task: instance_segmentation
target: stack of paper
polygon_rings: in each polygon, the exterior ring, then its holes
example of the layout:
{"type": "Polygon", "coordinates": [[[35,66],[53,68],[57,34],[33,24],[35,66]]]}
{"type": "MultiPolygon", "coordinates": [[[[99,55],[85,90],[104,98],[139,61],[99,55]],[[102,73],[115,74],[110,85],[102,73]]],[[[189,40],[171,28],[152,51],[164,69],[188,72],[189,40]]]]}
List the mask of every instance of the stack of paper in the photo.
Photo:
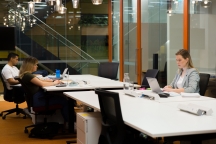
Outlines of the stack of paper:
{"type": "Polygon", "coordinates": [[[200,96],[200,94],[198,93],[187,93],[181,92],[181,96],[183,97],[187,97],[191,98],[191,97],[195,98],[199,98],[200,96]]]}

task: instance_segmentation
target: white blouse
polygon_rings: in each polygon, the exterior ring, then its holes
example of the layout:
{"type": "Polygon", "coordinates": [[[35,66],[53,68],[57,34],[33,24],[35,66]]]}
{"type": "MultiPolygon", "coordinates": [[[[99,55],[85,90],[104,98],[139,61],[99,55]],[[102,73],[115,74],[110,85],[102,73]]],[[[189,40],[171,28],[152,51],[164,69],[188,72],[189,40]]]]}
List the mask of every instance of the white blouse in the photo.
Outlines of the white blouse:
{"type": "Polygon", "coordinates": [[[184,77],[182,76],[181,75],[177,83],[177,87],[179,88],[183,88],[182,85],[182,84],[184,77]]]}

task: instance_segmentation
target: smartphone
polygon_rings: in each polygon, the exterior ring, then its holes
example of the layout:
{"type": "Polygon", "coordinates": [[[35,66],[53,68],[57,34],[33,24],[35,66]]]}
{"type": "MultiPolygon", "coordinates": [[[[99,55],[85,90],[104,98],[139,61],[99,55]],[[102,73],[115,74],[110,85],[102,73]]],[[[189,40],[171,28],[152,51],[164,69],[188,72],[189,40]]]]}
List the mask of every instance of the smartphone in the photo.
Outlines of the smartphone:
{"type": "Polygon", "coordinates": [[[56,87],[66,87],[68,85],[65,83],[60,84],[56,85],[56,87]]]}

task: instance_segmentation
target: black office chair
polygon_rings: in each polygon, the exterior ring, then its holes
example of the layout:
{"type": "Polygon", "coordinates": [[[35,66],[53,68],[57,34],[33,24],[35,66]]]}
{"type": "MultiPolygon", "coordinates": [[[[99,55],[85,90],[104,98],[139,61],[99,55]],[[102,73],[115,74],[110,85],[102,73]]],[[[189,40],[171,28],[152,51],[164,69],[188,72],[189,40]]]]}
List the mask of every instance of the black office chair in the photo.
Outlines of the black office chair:
{"type": "Polygon", "coordinates": [[[149,88],[150,87],[146,78],[147,77],[156,78],[159,70],[157,69],[148,69],[147,72],[146,72],[142,82],[141,88],[145,87],[143,88],[149,88]]]}
{"type": "Polygon", "coordinates": [[[111,92],[99,89],[96,89],[95,92],[98,96],[102,118],[102,129],[98,144],[121,144],[132,143],[135,141],[132,139],[128,139],[131,138],[128,134],[128,128],[124,123],[122,116],[120,102],[119,98],[119,94],[114,92],[111,92]]]}
{"type": "Polygon", "coordinates": [[[210,74],[201,73],[199,74],[200,76],[200,80],[199,82],[200,92],[199,91],[200,95],[204,96],[207,89],[210,76],[210,74]]]}
{"type": "Polygon", "coordinates": [[[118,71],[119,63],[113,62],[103,62],[101,63],[100,64],[98,70],[98,76],[111,79],[115,80],[117,79],[117,75],[118,71]]]}
{"type": "Polygon", "coordinates": [[[13,89],[12,90],[8,90],[5,82],[3,79],[2,71],[0,71],[0,77],[3,84],[4,90],[4,100],[10,102],[14,102],[16,104],[16,108],[11,109],[3,111],[0,114],[1,117],[2,115],[2,119],[5,119],[7,115],[14,113],[16,113],[16,115],[20,114],[20,113],[24,115],[23,119],[24,118],[26,118],[26,113],[22,110],[24,109],[19,108],[18,104],[25,102],[25,98],[24,93],[21,87],[13,87],[13,89]],[[2,114],[7,113],[4,115],[2,114]]]}

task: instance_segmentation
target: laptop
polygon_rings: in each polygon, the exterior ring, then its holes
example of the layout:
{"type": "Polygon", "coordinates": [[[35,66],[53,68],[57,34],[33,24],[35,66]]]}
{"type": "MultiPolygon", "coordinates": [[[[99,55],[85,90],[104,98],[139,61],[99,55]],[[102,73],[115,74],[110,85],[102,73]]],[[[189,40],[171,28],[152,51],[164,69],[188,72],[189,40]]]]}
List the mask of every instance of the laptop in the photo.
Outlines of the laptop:
{"type": "Polygon", "coordinates": [[[65,68],[61,76],[59,77],[61,78],[56,78],[56,76],[54,75],[48,75],[47,77],[54,80],[60,80],[64,78],[67,72],[68,68],[65,68]]]}
{"type": "Polygon", "coordinates": [[[164,93],[166,92],[162,91],[156,78],[146,77],[147,80],[152,91],[153,92],[157,93],[160,97],[168,97],[169,95],[169,93],[164,93]]]}

